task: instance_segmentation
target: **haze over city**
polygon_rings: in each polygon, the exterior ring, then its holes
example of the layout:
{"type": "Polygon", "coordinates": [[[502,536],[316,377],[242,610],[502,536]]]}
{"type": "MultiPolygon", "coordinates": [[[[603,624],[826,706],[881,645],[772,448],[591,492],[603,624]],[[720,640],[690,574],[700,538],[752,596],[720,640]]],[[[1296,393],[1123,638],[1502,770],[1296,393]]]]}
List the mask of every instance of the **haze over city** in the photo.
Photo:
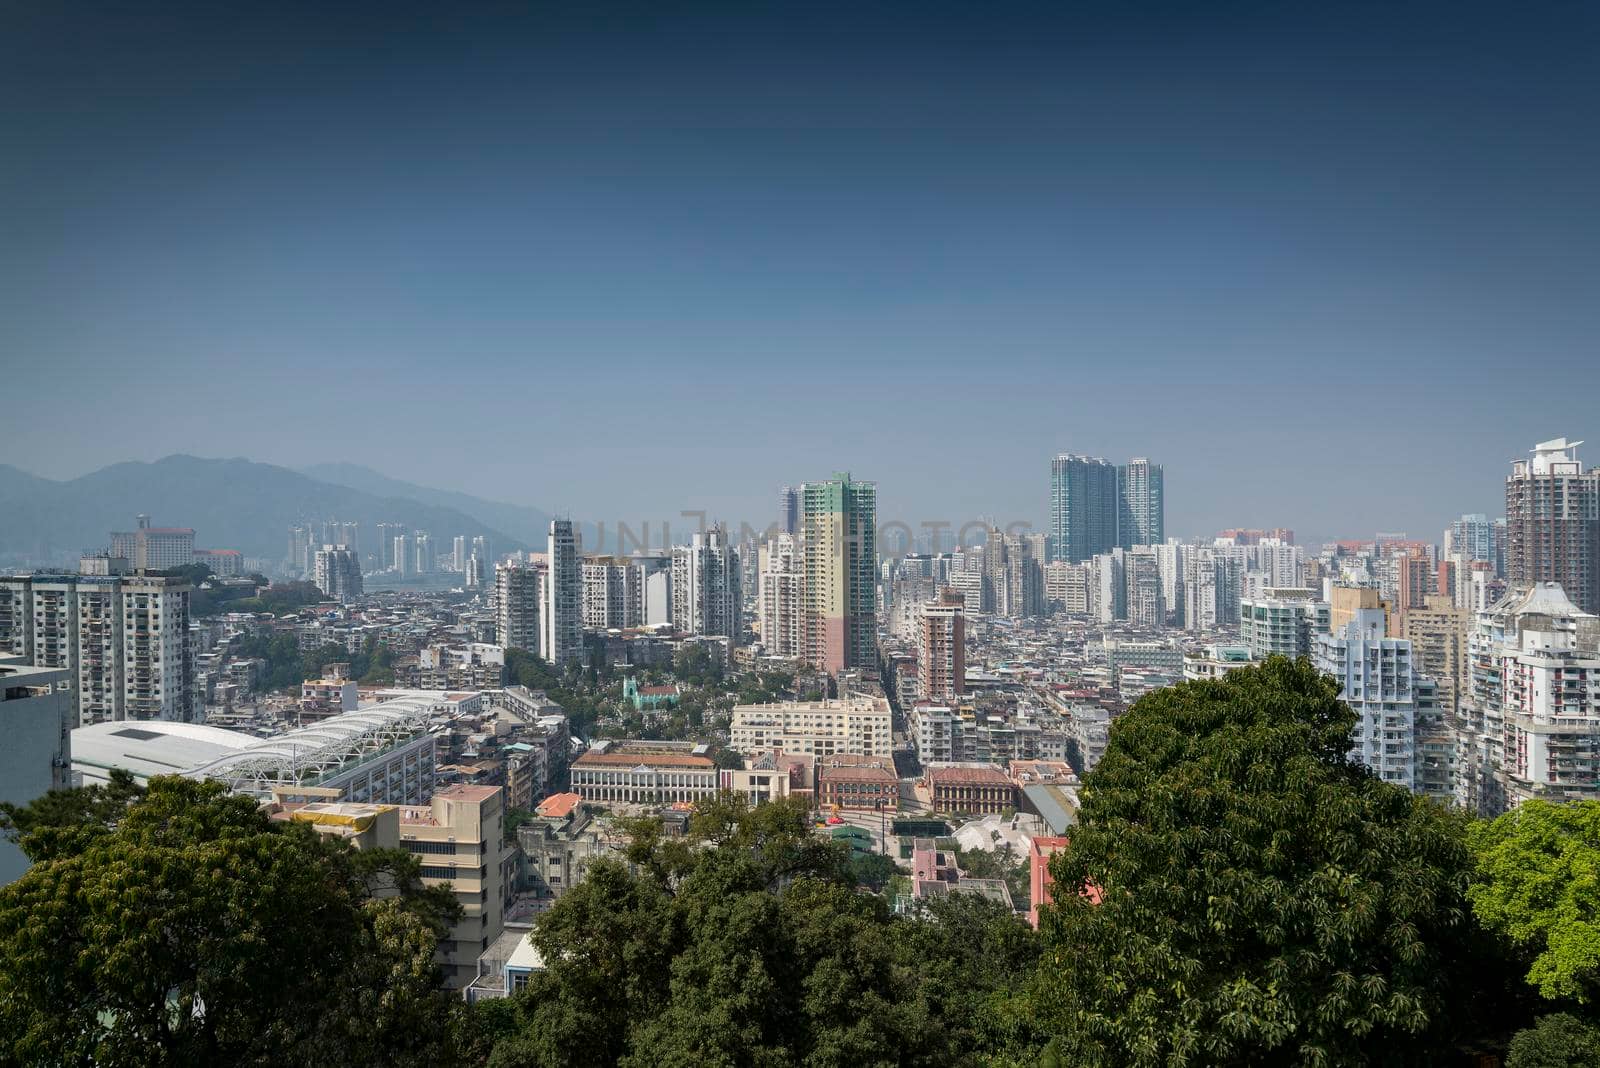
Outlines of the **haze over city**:
{"type": "Polygon", "coordinates": [[[10,13],[0,47],[0,120],[7,132],[0,338],[9,393],[70,389],[78,434],[45,405],[12,407],[1,460],[52,479],[177,452],[279,463],[358,462],[398,478],[595,519],[671,518],[684,508],[765,524],[774,485],[848,470],[879,482],[885,517],[1045,521],[1048,457],[1062,451],[1165,462],[1172,532],[1198,536],[1233,525],[1287,525],[1321,537],[1433,532],[1462,511],[1497,512],[1506,464],[1538,439],[1596,437],[1590,393],[1558,384],[1591,371],[1600,310],[1592,7],[1463,5],[985,5],[615,8],[173,5],[156,12],[40,5],[10,13]],[[127,389],[162,397],[159,416],[125,402],[127,389]]]}
{"type": "Polygon", "coordinates": [[[1600,210],[1600,5],[1590,2],[697,2],[61,0],[0,6],[0,1066],[439,1068],[1205,1068],[1243,1065],[1600,1068],[1600,210]]]}

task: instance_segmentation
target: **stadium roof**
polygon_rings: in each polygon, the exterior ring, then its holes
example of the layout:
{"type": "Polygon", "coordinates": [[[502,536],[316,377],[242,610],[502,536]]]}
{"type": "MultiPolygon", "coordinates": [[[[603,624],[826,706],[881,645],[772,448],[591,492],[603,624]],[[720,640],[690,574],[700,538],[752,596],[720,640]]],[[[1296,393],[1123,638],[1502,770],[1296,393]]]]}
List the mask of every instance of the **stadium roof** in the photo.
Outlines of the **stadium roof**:
{"type": "Polygon", "coordinates": [[[344,713],[277,736],[265,738],[209,726],[161,721],[131,721],[95,724],[72,731],[73,763],[91,780],[104,779],[112,768],[125,768],[141,779],[164,773],[219,780],[238,790],[258,793],[275,786],[312,784],[429,730],[438,701],[430,694],[391,700],[370,708],[344,713]]]}

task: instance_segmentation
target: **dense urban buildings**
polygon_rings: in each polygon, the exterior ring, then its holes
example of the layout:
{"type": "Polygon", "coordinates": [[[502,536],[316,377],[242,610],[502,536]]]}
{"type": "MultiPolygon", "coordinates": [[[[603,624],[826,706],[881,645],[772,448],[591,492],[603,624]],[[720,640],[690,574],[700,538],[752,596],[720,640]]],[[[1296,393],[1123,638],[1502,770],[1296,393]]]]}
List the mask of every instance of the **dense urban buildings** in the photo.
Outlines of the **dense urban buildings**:
{"type": "Polygon", "coordinates": [[[518,560],[499,563],[495,572],[496,639],[501,646],[537,654],[541,648],[540,612],[545,572],[518,560]]]}
{"type": "Polygon", "coordinates": [[[113,532],[110,536],[110,556],[127,560],[130,568],[136,570],[162,570],[188,566],[194,562],[194,545],[195,531],[190,528],[151,528],[149,517],[142,514],[137,517],[135,530],[130,532],[113,532]]]}

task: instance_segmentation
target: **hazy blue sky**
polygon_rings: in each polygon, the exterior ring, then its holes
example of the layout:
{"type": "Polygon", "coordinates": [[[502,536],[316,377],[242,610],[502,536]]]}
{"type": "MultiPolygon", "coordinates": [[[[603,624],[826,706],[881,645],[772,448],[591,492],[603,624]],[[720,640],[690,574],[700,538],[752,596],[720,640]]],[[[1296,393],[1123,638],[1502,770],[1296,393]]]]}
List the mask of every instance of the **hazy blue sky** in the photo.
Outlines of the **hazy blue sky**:
{"type": "Polygon", "coordinates": [[[1067,450],[1166,463],[1169,533],[1282,523],[1317,535],[1403,529],[1431,537],[1460,511],[1500,512],[1506,460],[1547,436],[1600,437],[1600,67],[1600,5],[1573,4],[842,4],[613,7],[595,4],[65,4],[0,7],[0,459],[54,478],[179,451],[299,464],[328,458],[365,463],[395,476],[592,517],[656,518],[688,507],[767,522],[777,485],[845,468],[878,481],[885,516],[1044,518],[1049,455],[1067,450]]]}

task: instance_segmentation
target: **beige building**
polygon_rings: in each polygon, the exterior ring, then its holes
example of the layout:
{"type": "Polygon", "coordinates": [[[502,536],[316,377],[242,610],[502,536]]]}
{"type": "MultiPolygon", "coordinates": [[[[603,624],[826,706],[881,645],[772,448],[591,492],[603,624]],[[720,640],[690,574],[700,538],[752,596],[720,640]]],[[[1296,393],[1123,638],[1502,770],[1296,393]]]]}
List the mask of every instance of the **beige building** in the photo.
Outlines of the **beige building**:
{"type": "Polygon", "coordinates": [[[462,989],[476,977],[478,957],[500,936],[503,926],[504,874],[502,834],[503,794],[499,787],[457,786],[437,791],[427,805],[407,806],[335,801],[336,790],[313,788],[290,788],[275,792],[268,812],[275,819],[309,823],[319,832],[343,838],[356,848],[402,848],[418,858],[424,885],[451,885],[463,914],[439,947],[438,959],[446,986],[462,989]]]}
{"type": "Polygon", "coordinates": [[[1364,586],[1334,586],[1330,595],[1327,632],[1337,635],[1343,634],[1346,626],[1356,620],[1358,611],[1383,609],[1387,615],[1387,606],[1380,598],[1380,592],[1377,588],[1364,586]]]}
{"type": "Polygon", "coordinates": [[[664,804],[697,801],[714,796],[718,790],[717,768],[702,747],[689,747],[667,743],[603,741],[581,755],[570,767],[571,790],[588,803],[664,804]]]}
{"type": "Polygon", "coordinates": [[[1402,617],[1402,636],[1413,644],[1413,670],[1434,680],[1437,686],[1438,706],[1442,712],[1454,717],[1468,689],[1470,680],[1470,658],[1468,654],[1468,636],[1471,617],[1467,610],[1457,607],[1448,595],[1427,595],[1424,606],[1407,610],[1402,617]]]}
{"type": "Polygon", "coordinates": [[[886,697],[854,694],[838,699],[743,705],[734,707],[730,730],[730,747],[744,754],[773,749],[792,754],[828,756],[838,753],[889,756],[893,751],[891,711],[886,697]]]}
{"type": "Polygon", "coordinates": [[[437,791],[427,806],[401,806],[399,821],[400,845],[420,860],[425,885],[450,884],[464,912],[447,939],[440,942],[439,960],[448,986],[461,989],[476,977],[478,958],[501,933],[503,924],[503,790],[499,787],[460,785],[437,791]]]}

